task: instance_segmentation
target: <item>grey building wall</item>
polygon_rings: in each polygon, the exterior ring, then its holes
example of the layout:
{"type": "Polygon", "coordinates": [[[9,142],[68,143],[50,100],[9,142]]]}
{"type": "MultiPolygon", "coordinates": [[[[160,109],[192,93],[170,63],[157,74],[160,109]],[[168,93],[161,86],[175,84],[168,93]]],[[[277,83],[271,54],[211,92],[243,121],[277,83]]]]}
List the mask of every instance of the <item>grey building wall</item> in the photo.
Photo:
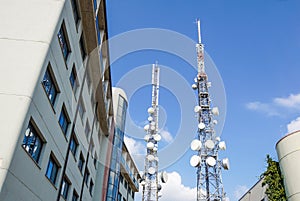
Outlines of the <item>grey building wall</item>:
{"type": "Polygon", "coordinates": [[[263,178],[261,178],[258,182],[249,189],[239,200],[240,201],[268,201],[267,197],[265,193],[267,186],[262,186],[263,180],[263,178]]]}

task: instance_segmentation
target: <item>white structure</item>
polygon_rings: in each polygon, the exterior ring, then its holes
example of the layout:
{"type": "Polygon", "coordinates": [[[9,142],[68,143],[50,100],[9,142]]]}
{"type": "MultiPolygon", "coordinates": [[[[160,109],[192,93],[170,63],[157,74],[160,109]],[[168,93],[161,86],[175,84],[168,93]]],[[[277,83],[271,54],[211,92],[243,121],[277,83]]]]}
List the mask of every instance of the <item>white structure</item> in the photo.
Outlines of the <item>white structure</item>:
{"type": "Polygon", "coordinates": [[[28,200],[33,201],[74,200],[105,200],[106,193],[113,127],[113,109],[111,99],[110,72],[107,46],[103,43],[107,38],[105,10],[105,0],[45,0],[41,1],[31,0],[22,1],[14,0],[2,0],[0,4],[0,51],[1,55],[0,66],[0,117],[1,121],[0,160],[0,201],[28,200]]]}
{"type": "Polygon", "coordinates": [[[267,187],[267,185],[262,186],[263,180],[265,179],[261,178],[258,182],[249,189],[239,200],[240,201],[268,201],[267,195],[265,194],[267,187]]]}
{"type": "Polygon", "coordinates": [[[217,107],[212,107],[209,91],[210,85],[208,81],[208,77],[205,71],[204,58],[204,46],[201,42],[200,20],[197,20],[198,30],[198,42],[196,45],[197,54],[198,74],[194,80],[195,82],[192,86],[193,90],[197,90],[198,105],[194,107],[194,111],[197,115],[198,127],[197,138],[191,142],[191,149],[197,153],[191,157],[190,162],[191,166],[197,168],[197,201],[224,201],[226,198],[221,175],[222,166],[225,170],[229,170],[229,161],[227,158],[220,160],[218,154],[218,150],[226,150],[226,144],[215,134],[214,126],[217,122],[214,117],[219,115],[219,111],[217,107]]]}
{"type": "Polygon", "coordinates": [[[296,131],[285,136],[277,142],[276,147],[279,163],[282,175],[283,175],[284,183],[287,199],[290,201],[296,201],[300,200],[300,131],[296,131]]]}

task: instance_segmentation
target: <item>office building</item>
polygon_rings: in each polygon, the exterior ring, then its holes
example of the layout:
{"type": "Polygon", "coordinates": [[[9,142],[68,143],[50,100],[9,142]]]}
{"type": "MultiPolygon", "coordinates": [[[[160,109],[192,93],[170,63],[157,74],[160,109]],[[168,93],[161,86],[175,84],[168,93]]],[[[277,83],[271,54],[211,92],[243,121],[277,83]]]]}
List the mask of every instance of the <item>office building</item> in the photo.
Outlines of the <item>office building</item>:
{"type": "Polygon", "coordinates": [[[32,201],[75,200],[105,200],[107,189],[114,128],[111,83],[109,64],[108,47],[103,43],[107,38],[105,6],[105,0],[45,0],[41,1],[31,0],[22,1],[14,0],[5,0],[0,2],[0,51],[1,55],[0,66],[0,117],[1,121],[0,160],[0,201],[28,200],[32,201]]]}
{"type": "Polygon", "coordinates": [[[268,201],[267,195],[265,194],[267,187],[267,185],[262,186],[263,180],[263,178],[261,178],[258,182],[249,189],[239,200],[240,201],[268,201]]]}

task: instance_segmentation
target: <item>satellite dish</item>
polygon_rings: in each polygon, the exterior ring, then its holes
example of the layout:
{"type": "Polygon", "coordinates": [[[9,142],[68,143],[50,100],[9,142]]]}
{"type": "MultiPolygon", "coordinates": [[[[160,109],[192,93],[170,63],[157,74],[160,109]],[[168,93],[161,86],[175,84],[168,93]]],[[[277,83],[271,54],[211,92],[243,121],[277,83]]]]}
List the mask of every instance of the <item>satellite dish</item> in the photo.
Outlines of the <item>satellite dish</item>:
{"type": "Polygon", "coordinates": [[[147,131],[149,130],[149,125],[148,124],[144,126],[144,130],[147,131]]]}
{"type": "Polygon", "coordinates": [[[200,157],[197,155],[193,155],[190,160],[190,165],[194,167],[197,167],[200,163],[200,157]]]}
{"type": "Polygon", "coordinates": [[[157,142],[161,140],[161,135],[157,134],[156,134],[153,136],[155,141],[157,141],[157,142]]]}
{"type": "Polygon", "coordinates": [[[230,168],[229,159],[228,158],[224,158],[222,161],[222,166],[225,170],[229,170],[230,168]]]}
{"type": "Polygon", "coordinates": [[[207,87],[211,87],[211,82],[207,82],[207,87]]]}
{"type": "Polygon", "coordinates": [[[153,155],[149,154],[148,156],[147,154],[147,159],[150,161],[154,161],[155,159],[155,157],[153,155]]]}
{"type": "Polygon", "coordinates": [[[218,107],[213,107],[212,110],[213,115],[218,116],[219,115],[219,111],[218,107]]]}
{"type": "Polygon", "coordinates": [[[194,83],[195,81],[197,84],[198,81],[196,76],[194,79],[194,83]]]}
{"type": "Polygon", "coordinates": [[[215,144],[214,143],[212,140],[207,140],[205,143],[205,147],[209,149],[213,149],[215,144]]]}
{"type": "Polygon", "coordinates": [[[199,151],[201,149],[202,145],[201,141],[198,140],[196,139],[192,141],[190,146],[193,151],[199,151]]]}
{"type": "Polygon", "coordinates": [[[148,108],[148,112],[149,114],[153,114],[154,113],[154,109],[155,108],[152,107],[148,108]]]}
{"type": "Polygon", "coordinates": [[[197,85],[196,84],[192,84],[192,87],[194,90],[197,89],[197,85]]]}
{"type": "Polygon", "coordinates": [[[30,128],[27,128],[25,132],[25,136],[28,137],[30,134],[30,128]]]}
{"type": "Polygon", "coordinates": [[[215,125],[219,122],[217,120],[213,120],[213,124],[215,124],[215,125]]]}
{"type": "Polygon", "coordinates": [[[194,107],[194,111],[195,113],[199,113],[201,111],[201,107],[197,105],[197,106],[194,107]]]}
{"type": "Polygon", "coordinates": [[[150,129],[154,131],[155,130],[155,126],[153,125],[151,125],[150,129]]]}
{"type": "Polygon", "coordinates": [[[154,146],[153,151],[157,151],[158,149],[159,148],[155,147],[154,146]]]}
{"type": "Polygon", "coordinates": [[[158,193],[158,198],[162,197],[162,192],[160,190],[158,193]]]}
{"type": "Polygon", "coordinates": [[[148,142],[147,144],[147,148],[152,150],[154,147],[154,143],[152,142],[148,142]]]}
{"type": "Polygon", "coordinates": [[[150,126],[155,126],[155,122],[154,121],[150,123],[152,125],[150,126]]]}
{"type": "Polygon", "coordinates": [[[150,167],[148,170],[148,173],[153,175],[153,173],[154,175],[156,171],[154,167],[150,167]]]}
{"type": "Polygon", "coordinates": [[[141,179],[140,182],[140,184],[144,186],[146,183],[144,179],[141,179]]]}
{"type": "Polygon", "coordinates": [[[220,150],[226,150],[226,145],[225,141],[223,141],[219,142],[219,146],[218,144],[220,150]]]}
{"type": "Polygon", "coordinates": [[[162,187],[159,183],[157,186],[157,190],[159,191],[163,188],[162,187]]]}
{"type": "Polygon", "coordinates": [[[144,140],[147,142],[148,142],[151,136],[152,135],[148,135],[148,134],[144,136],[144,140]]]}
{"type": "Polygon", "coordinates": [[[149,116],[148,119],[148,121],[153,121],[153,117],[149,116]]]}
{"type": "Polygon", "coordinates": [[[158,161],[159,161],[159,159],[156,155],[155,160],[158,161]]]}
{"type": "Polygon", "coordinates": [[[161,180],[164,184],[165,183],[168,181],[168,176],[167,172],[163,171],[162,173],[161,171],[161,180]]]}
{"type": "Polygon", "coordinates": [[[202,122],[198,124],[198,128],[202,130],[205,128],[205,124],[202,122]]]}
{"type": "Polygon", "coordinates": [[[212,157],[208,157],[206,160],[207,165],[208,165],[212,167],[216,165],[216,161],[215,158],[212,157]]]}
{"type": "Polygon", "coordinates": [[[216,137],[215,139],[216,141],[220,141],[222,139],[220,137],[216,137]]]}

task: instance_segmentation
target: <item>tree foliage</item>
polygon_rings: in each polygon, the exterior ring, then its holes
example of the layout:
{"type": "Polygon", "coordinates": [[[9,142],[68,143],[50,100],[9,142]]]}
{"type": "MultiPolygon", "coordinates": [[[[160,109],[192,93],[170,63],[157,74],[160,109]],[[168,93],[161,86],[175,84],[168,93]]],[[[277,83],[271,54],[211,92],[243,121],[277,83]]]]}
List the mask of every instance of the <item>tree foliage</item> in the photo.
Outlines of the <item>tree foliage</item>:
{"type": "Polygon", "coordinates": [[[262,175],[264,178],[263,184],[261,185],[268,185],[266,190],[266,194],[268,198],[269,201],[285,201],[287,200],[286,197],[283,180],[283,177],[280,170],[279,164],[278,162],[273,160],[268,154],[266,159],[267,165],[267,169],[262,175]]]}

